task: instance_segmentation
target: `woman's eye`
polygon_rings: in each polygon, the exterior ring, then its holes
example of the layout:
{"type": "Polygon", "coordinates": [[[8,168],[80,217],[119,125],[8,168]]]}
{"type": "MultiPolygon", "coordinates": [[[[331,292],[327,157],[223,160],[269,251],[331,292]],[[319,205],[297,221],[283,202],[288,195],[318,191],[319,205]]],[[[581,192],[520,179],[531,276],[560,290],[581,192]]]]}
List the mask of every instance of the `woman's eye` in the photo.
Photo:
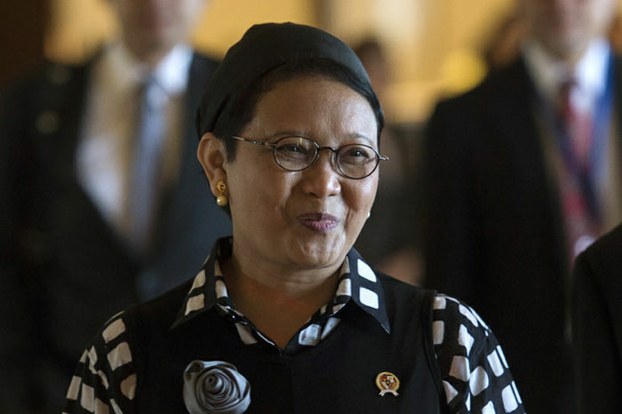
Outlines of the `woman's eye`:
{"type": "Polygon", "coordinates": [[[367,162],[373,158],[373,152],[369,148],[363,147],[352,146],[343,148],[339,155],[340,161],[351,164],[359,164],[367,162]]]}
{"type": "Polygon", "coordinates": [[[295,153],[302,153],[306,152],[304,148],[302,146],[294,144],[285,144],[278,147],[277,148],[278,152],[290,153],[288,152],[295,153]]]}
{"type": "Polygon", "coordinates": [[[350,151],[350,155],[356,157],[369,157],[369,156],[368,152],[362,149],[358,148],[350,151]]]}
{"type": "Polygon", "coordinates": [[[276,147],[276,156],[282,160],[307,160],[311,155],[311,149],[302,145],[295,143],[283,143],[276,147]]]}
{"type": "Polygon", "coordinates": [[[364,147],[351,147],[353,148],[348,148],[345,155],[349,157],[358,158],[362,157],[363,158],[370,158],[371,156],[371,151],[368,149],[364,147]]]}

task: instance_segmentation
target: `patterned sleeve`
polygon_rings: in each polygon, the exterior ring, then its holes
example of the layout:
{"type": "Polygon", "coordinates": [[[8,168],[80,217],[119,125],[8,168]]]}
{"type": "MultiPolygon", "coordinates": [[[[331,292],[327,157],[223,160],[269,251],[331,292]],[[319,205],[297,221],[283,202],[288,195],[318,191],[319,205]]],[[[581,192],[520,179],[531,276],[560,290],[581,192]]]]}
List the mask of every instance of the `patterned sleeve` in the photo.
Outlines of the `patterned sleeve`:
{"type": "Polygon", "coordinates": [[[433,337],[435,353],[440,370],[450,413],[495,414],[503,413],[524,414],[525,412],[522,402],[501,347],[493,333],[475,311],[460,301],[447,296],[437,295],[433,305],[433,337]]]}
{"type": "Polygon", "coordinates": [[[92,346],[86,349],[80,359],[66,396],[66,405],[63,414],[84,414],[88,413],[105,414],[128,414],[133,413],[132,401],[135,395],[137,379],[133,361],[124,318],[125,313],[120,313],[107,322],[101,332],[96,336],[92,346]]]}

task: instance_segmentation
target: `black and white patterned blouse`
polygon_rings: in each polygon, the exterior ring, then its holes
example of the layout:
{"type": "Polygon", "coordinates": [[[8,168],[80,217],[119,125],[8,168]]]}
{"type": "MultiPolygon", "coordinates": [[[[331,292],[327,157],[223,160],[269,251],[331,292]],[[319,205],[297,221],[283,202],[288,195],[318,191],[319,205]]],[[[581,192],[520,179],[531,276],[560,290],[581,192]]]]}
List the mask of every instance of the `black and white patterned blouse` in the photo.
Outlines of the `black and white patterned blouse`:
{"type": "MultiPolygon", "coordinates": [[[[492,332],[473,309],[453,298],[438,294],[433,300],[433,339],[437,362],[442,376],[444,390],[450,413],[476,413],[487,414],[502,413],[521,414],[525,412],[502,350],[492,332]]],[[[137,375],[133,367],[132,350],[128,341],[124,313],[122,312],[108,321],[96,342],[83,353],[68,391],[65,413],[129,413],[136,393],[137,375]]],[[[390,327],[381,286],[375,272],[352,251],[342,265],[341,276],[335,296],[329,303],[319,309],[279,353],[293,355],[318,344],[340,324],[340,311],[350,300],[369,314],[389,333],[390,327]],[[357,260],[357,272],[351,272],[350,260],[357,260]]],[[[278,348],[276,344],[258,330],[245,316],[235,309],[228,293],[218,260],[230,254],[231,239],[222,239],[212,253],[217,256],[212,269],[204,268],[195,278],[171,330],[205,310],[215,306],[221,315],[235,325],[240,339],[245,345],[278,348]],[[215,283],[208,283],[210,277],[215,279],[215,283]]]]}

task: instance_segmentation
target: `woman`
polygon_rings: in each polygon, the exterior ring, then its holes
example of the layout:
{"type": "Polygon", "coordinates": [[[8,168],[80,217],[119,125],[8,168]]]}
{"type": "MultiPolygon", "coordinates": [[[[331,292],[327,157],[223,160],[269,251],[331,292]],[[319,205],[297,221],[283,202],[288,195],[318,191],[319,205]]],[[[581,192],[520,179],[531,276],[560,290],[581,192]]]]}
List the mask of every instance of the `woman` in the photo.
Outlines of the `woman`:
{"type": "Polygon", "coordinates": [[[410,286],[373,271],[352,247],[370,212],[378,184],[378,164],[385,159],[377,150],[384,117],[364,69],[352,51],[341,40],[315,28],[288,23],[255,25],[232,47],[208,85],[198,116],[199,143],[198,155],[217,203],[230,212],[234,237],[218,241],[200,274],[184,285],[151,302],[133,307],[112,318],[84,354],[68,391],[66,412],[165,413],[227,413],[408,412],[429,413],[452,412],[525,412],[495,337],[471,309],[455,300],[410,286]]]}

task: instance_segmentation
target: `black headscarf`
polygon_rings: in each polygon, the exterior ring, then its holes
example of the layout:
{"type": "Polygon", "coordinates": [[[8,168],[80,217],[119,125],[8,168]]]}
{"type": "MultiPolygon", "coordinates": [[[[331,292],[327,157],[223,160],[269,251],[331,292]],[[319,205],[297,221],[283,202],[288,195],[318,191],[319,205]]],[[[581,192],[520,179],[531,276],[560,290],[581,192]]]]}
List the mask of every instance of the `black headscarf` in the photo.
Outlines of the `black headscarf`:
{"type": "Polygon", "coordinates": [[[291,23],[267,23],[252,26],[236,44],[231,47],[209,81],[197,114],[197,131],[200,137],[205,133],[214,131],[222,114],[231,111],[241,95],[247,92],[253,84],[274,68],[289,61],[307,59],[326,59],[331,60],[348,69],[352,76],[372,90],[368,76],[361,62],[349,46],[334,36],[322,30],[309,26],[291,23]]]}

